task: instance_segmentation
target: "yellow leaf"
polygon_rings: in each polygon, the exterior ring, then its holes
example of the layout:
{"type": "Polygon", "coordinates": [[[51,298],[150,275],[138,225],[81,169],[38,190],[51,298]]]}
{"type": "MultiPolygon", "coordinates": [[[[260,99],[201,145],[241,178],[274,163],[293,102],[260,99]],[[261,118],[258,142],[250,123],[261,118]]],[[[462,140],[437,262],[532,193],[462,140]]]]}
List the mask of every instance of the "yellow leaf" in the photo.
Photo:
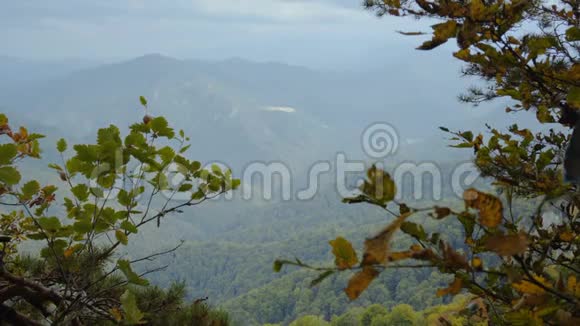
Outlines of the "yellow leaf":
{"type": "Polygon", "coordinates": [[[439,298],[440,297],[447,295],[454,295],[458,294],[461,290],[463,283],[462,279],[455,277],[454,281],[446,288],[437,290],[436,294],[439,298]]]}
{"type": "Polygon", "coordinates": [[[355,266],[358,262],[358,258],[355,250],[352,245],[349,241],[342,237],[337,237],[336,239],[329,242],[332,247],[332,252],[335,258],[335,264],[338,268],[342,270],[351,268],[355,266]]]}
{"type": "Polygon", "coordinates": [[[464,200],[467,207],[473,208],[479,210],[479,222],[484,226],[493,228],[497,226],[501,223],[503,211],[503,206],[501,201],[496,197],[492,195],[484,193],[472,188],[465,191],[464,194],[464,200]]]}
{"type": "Polygon", "coordinates": [[[116,307],[114,307],[110,309],[110,312],[112,316],[115,320],[115,321],[119,322],[121,321],[123,317],[121,311],[116,307]]]}
{"type": "Polygon", "coordinates": [[[566,230],[566,231],[561,232],[559,235],[560,240],[567,242],[570,242],[574,240],[575,236],[571,231],[566,230]]]}
{"type": "Polygon", "coordinates": [[[64,252],[64,256],[65,258],[69,258],[74,252],[75,251],[73,247],[71,247],[67,248],[64,252]]]}
{"type": "Polygon", "coordinates": [[[350,300],[354,300],[358,298],[370,284],[380,273],[374,268],[370,266],[365,266],[361,271],[357,273],[350,279],[345,291],[350,300]]]}
{"type": "Polygon", "coordinates": [[[577,279],[575,275],[570,275],[567,281],[567,291],[578,297],[580,297],[580,283],[576,281],[578,280],[577,279]]]}
{"type": "Polygon", "coordinates": [[[410,258],[412,257],[413,253],[412,251],[404,251],[400,252],[394,252],[389,254],[388,259],[389,262],[393,262],[410,258]]]}
{"type": "Polygon", "coordinates": [[[457,23],[453,20],[449,20],[449,21],[439,24],[433,26],[434,30],[434,37],[437,39],[442,40],[446,40],[452,37],[455,37],[457,33],[457,23]]]}
{"type": "MultiPolygon", "coordinates": [[[[512,284],[512,287],[521,293],[535,295],[540,295],[545,293],[544,289],[538,285],[527,280],[523,280],[512,284]]],[[[533,279],[547,287],[552,287],[542,276],[537,276],[533,279]]]]}
{"type": "Polygon", "coordinates": [[[485,7],[481,0],[472,0],[470,4],[470,16],[475,20],[479,20],[483,18],[485,13],[485,7]]]}
{"type": "Polygon", "coordinates": [[[116,230],[115,233],[116,239],[121,243],[124,245],[127,245],[128,243],[128,238],[126,234],[121,230],[116,230]]]}
{"type": "Polygon", "coordinates": [[[68,248],[64,251],[64,256],[65,258],[69,258],[71,256],[77,251],[83,248],[85,246],[82,244],[78,243],[68,248]]]}
{"type": "Polygon", "coordinates": [[[410,248],[411,251],[416,252],[422,251],[424,249],[418,244],[413,244],[410,248]]]}
{"type": "Polygon", "coordinates": [[[477,270],[481,270],[483,267],[483,263],[480,257],[474,257],[471,262],[472,267],[477,270]]]}
{"type": "Polygon", "coordinates": [[[568,289],[575,289],[577,283],[577,279],[575,275],[570,275],[568,279],[567,284],[568,289]]]}

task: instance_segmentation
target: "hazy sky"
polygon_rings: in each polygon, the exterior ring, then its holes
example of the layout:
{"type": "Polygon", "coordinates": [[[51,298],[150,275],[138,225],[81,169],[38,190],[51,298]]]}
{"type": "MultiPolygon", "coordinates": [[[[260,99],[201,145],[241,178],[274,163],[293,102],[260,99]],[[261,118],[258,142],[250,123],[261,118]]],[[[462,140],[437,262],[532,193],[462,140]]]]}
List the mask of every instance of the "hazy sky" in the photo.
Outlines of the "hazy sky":
{"type": "Polygon", "coordinates": [[[181,58],[209,58],[216,59],[239,57],[261,61],[271,60],[317,67],[356,66],[366,59],[375,58],[386,51],[410,51],[420,41],[396,34],[396,30],[416,30],[421,27],[414,21],[389,17],[377,20],[374,14],[363,9],[360,0],[91,0],[21,0],[15,1],[1,0],[0,25],[1,55],[41,59],[81,58],[85,59],[114,60],[142,55],[148,53],[160,53],[181,58]]]}

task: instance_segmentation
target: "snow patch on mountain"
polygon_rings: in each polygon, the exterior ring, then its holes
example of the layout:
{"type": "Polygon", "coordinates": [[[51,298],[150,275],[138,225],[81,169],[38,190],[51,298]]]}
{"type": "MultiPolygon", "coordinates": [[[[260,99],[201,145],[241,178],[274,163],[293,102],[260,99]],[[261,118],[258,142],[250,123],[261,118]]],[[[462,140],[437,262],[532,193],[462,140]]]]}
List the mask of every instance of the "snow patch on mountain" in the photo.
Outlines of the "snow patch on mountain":
{"type": "Polygon", "coordinates": [[[275,112],[291,113],[295,113],[296,111],[296,109],[291,107],[279,106],[270,106],[263,108],[264,111],[275,112]]]}

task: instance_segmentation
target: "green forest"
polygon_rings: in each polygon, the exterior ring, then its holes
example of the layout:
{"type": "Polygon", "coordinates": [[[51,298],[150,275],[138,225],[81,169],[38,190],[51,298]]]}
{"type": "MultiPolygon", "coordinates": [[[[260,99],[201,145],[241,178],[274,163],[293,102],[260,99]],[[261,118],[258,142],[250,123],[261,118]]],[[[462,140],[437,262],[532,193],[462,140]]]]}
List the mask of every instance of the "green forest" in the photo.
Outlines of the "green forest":
{"type": "MultiPolygon", "coordinates": [[[[392,65],[393,73],[379,69],[379,62],[371,62],[370,80],[361,72],[327,72],[272,63],[248,63],[240,59],[217,63],[182,61],[155,55],[84,70],[46,82],[0,82],[0,218],[0,325],[198,325],[205,326],[254,325],[284,326],[475,325],[580,325],[580,128],[580,19],[580,0],[369,0],[355,1],[356,10],[404,37],[400,47],[414,44],[421,55],[392,65]],[[366,146],[364,137],[375,126],[385,126],[389,116],[410,120],[397,126],[397,134],[366,146]],[[477,112],[465,117],[436,112],[451,101],[466,110],[493,104],[494,116],[477,112]],[[388,108],[387,102],[403,105],[429,93],[443,104],[410,109],[388,108]],[[442,70],[461,77],[460,94],[439,89],[446,86],[436,78],[442,70]],[[412,86],[417,72],[423,79],[399,98],[393,88],[404,82],[406,72],[412,86]],[[373,146],[386,146],[395,153],[400,144],[399,156],[375,155],[373,146]],[[358,163],[364,168],[341,175],[346,166],[358,163]],[[261,105],[281,96],[288,96],[281,105],[261,105]],[[347,160],[362,147],[365,157],[359,161],[347,160]],[[433,143],[436,137],[445,139],[439,150],[433,143]],[[360,123],[371,126],[359,135],[360,123]],[[436,134],[422,133],[427,124],[436,134]],[[436,66],[433,58],[449,64],[436,66]]],[[[282,0],[285,13],[297,14],[298,9],[282,0]]],[[[228,15],[248,9],[234,6],[228,15]]],[[[257,9],[244,19],[263,12],[257,9]]],[[[342,18],[343,10],[331,13],[342,18]]]]}

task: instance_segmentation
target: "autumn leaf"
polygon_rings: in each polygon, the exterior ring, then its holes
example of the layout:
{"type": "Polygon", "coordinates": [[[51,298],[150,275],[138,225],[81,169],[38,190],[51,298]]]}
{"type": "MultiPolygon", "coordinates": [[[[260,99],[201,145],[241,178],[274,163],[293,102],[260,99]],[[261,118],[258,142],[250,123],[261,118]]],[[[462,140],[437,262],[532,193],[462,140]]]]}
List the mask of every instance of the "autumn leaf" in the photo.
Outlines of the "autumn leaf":
{"type": "Polygon", "coordinates": [[[435,212],[430,214],[433,218],[438,219],[442,219],[450,215],[452,210],[447,207],[441,207],[435,206],[434,211],[435,212]]]}
{"type": "Polygon", "coordinates": [[[464,194],[464,200],[467,207],[477,209],[479,212],[479,221],[481,225],[492,228],[498,226],[501,222],[503,214],[503,206],[501,201],[496,197],[492,195],[484,193],[472,188],[465,191],[464,194]]]}
{"type": "Polygon", "coordinates": [[[567,230],[562,232],[558,234],[559,239],[565,242],[572,242],[576,236],[570,231],[567,230]]]}
{"type": "Polygon", "coordinates": [[[465,256],[457,251],[447,243],[441,241],[439,246],[443,256],[443,261],[447,267],[454,270],[458,269],[462,269],[469,270],[470,267],[465,256]]]}
{"type": "Polygon", "coordinates": [[[399,230],[404,221],[412,214],[407,213],[400,216],[382,231],[374,237],[370,238],[365,241],[365,251],[363,257],[362,265],[386,264],[388,255],[390,241],[397,230],[399,230]]]}
{"type": "Polygon", "coordinates": [[[74,248],[68,247],[70,248],[67,248],[64,252],[64,256],[65,258],[69,258],[74,252],[74,248]]]}
{"type": "MultiPolygon", "coordinates": [[[[513,288],[518,291],[525,294],[536,295],[540,295],[545,293],[545,290],[540,286],[528,280],[523,280],[512,284],[513,288]]],[[[551,286],[545,278],[541,276],[534,276],[534,281],[540,283],[546,287],[550,288],[551,286]]]]}
{"type": "Polygon", "coordinates": [[[461,278],[455,277],[454,281],[446,288],[444,289],[438,289],[436,293],[437,297],[441,297],[447,295],[454,295],[458,294],[461,290],[462,288],[463,282],[461,278]]]}
{"type": "Polygon", "coordinates": [[[417,244],[413,244],[409,250],[397,252],[388,253],[387,261],[390,263],[402,260],[408,259],[431,260],[435,257],[434,252],[430,249],[425,249],[417,244]]]}
{"type": "Polygon", "coordinates": [[[566,286],[567,291],[577,297],[580,297],[580,282],[577,282],[577,279],[575,275],[570,275],[568,278],[566,286]]]}
{"type": "Polygon", "coordinates": [[[529,241],[527,235],[523,233],[511,235],[495,235],[490,237],[486,240],[485,245],[486,249],[494,252],[502,256],[511,256],[524,253],[528,249],[529,241]]]}
{"type": "Polygon", "coordinates": [[[348,269],[354,267],[358,262],[358,258],[355,250],[352,245],[349,241],[342,237],[337,237],[336,239],[329,242],[332,248],[332,252],[335,258],[335,265],[341,270],[348,269]]]}
{"type": "Polygon", "coordinates": [[[394,181],[388,173],[380,169],[379,170],[374,164],[367,172],[367,180],[359,187],[363,194],[367,196],[380,205],[384,205],[395,198],[396,192],[396,186],[394,181]]]}
{"type": "Polygon", "coordinates": [[[361,271],[357,273],[350,279],[345,291],[346,294],[350,300],[354,300],[358,298],[371,283],[380,273],[374,267],[370,266],[365,266],[361,271]]]}
{"type": "Polygon", "coordinates": [[[412,36],[423,35],[427,34],[424,32],[418,32],[420,31],[414,32],[409,32],[401,31],[397,31],[397,33],[407,36],[412,36]]]}
{"type": "Polygon", "coordinates": [[[483,268],[483,264],[482,259],[478,257],[473,257],[471,261],[471,265],[474,269],[478,270],[482,270],[483,268]]]}
{"type": "Polygon", "coordinates": [[[389,254],[388,257],[388,261],[391,262],[395,262],[401,260],[412,258],[414,252],[409,250],[409,251],[394,252],[389,254]]]}
{"type": "Polygon", "coordinates": [[[110,312],[113,318],[116,322],[120,322],[123,318],[122,312],[121,312],[119,308],[115,307],[114,307],[110,309],[110,312]]]}

